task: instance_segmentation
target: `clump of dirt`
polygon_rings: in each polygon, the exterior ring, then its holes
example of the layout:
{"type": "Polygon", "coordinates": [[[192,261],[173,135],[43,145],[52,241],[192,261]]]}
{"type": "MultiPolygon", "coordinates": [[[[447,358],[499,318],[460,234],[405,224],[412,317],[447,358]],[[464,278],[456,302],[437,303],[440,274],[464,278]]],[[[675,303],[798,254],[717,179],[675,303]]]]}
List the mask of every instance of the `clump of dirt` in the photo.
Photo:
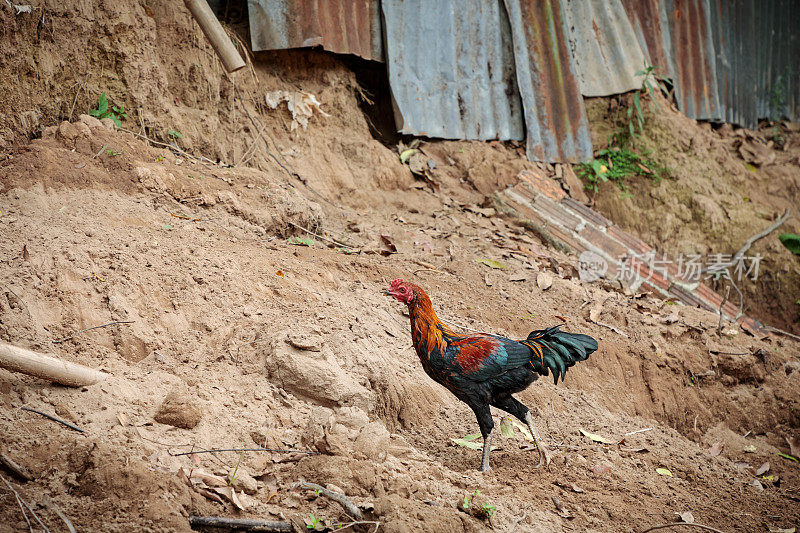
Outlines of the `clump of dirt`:
{"type": "MultiPolygon", "coordinates": [[[[752,280],[755,270],[745,277],[730,267],[730,276],[743,294],[742,311],[775,326],[800,334],[800,261],[776,239],[781,232],[798,232],[797,209],[800,203],[800,130],[793,124],[766,125],[757,132],[723,125],[716,129],[683,116],[659,94],[659,110],[645,104],[646,124],[638,143],[653,158],[669,169],[670,178],[656,181],[641,179],[629,183],[632,196],[623,195],[610,183],[604,184],[593,198],[595,208],[619,225],[636,234],[677,262],[682,254],[688,263],[691,255],[699,255],[704,265],[727,261],[754,235],[767,228],[788,209],[794,215],[768,237],[757,241],[746,253],[745,272],[752,266],[754,257],[760,256],[757,280],[752,280]]],[[[620,108],[624,109],[626,96],[587,101],[594,146],[602,146],[619,126],[620,108]]],[[[725,293],[726,280],[715,281],[713,277],[708,282],[721,294],[725,293]]],[[[735,289],[730,291],[732,302],[740,301],[735,289]]]]}
{"type": "MultiPolygon", "coordinates": [[[[419,148],[434,164],[432,184],[415,178],[393,150],[373,140],[359,104],[354,73],[331,55],[306,51],[266,54],[237,79],[222,74],[202,35],[178,5],[120,4],[48,6],[39,38],[36,20],[0,14],[16,34],[3,34],[29,68],[52,61],[53,85],[7,62],[0,65],[20,80],[2,79],[13,101],[25,109],[69,86],[68,65],[53,58],[77,56],[73,69],[144,115],[142,122],[121,132],[76,112],[70,121],[61,121],[72,93],[44,112],[33,130],[9,123],[15,140],[40,130],[41,138],[14,144],[0,165],[0,339],[104,370],[112,375],[96,385],[73,390],[0,369],[0,451],[34,472],[32,481],[8,480],[52,530],[63,527],[55,512],[37,504],[51,498],[80,529],[189,531],[189,515],[221,515],[290,521],[303,531],[314,516],[324,528],[351,521],[339,505],[313,491],[293,488],[300,478],[344,493],[386,531],[581,530],[626,531],[675,520],[675,512],[691,511],[697,521],[723,529],[794,526],[800,519],[795,503],[800,476],[795,463],[778,455],[799,426],[797,343],[787,338],[756,339],[729,325],[718,335],[716,314],[582,283],[574,275],[577,258],[555,251],[484,203],[495,189],[512,183],[518,170],[531,167],[515,144],[430,142],[419,148]],[[472,412],[424,374],[410,343],[408,317],[380,291],[397,276],[427,288],[441,317],[457,326],[515,336],[567,319],[567,328],[596,336],[601,349],[571,370],[563,387],[542,380],[520,395],[559,454],[549,469],[532,469],[537,457],[520,435],[496,435],[491,473],[478,473],[479,451],[454,445],[450,439],[478,431],[472,412]],[[312,116],[307,129],[292,129],[289,111],[260,104],[270,90],[299,90],[316,95],[329,118],[312,116]],[[182,131],[184,152],[148,145],[138,135],[170,141],[166,129],[182,131]],[[81,434],[25,410],[23,406],[53,413],[85,430],[81,434]],[[494,508],[490,521],[462,505],[480,491],[479,505],[494,508]],[[199,450],[259,447],[286,452],[227,452],[180,454],[199,450]],[[199,475],[227,495],[232,484],[241,507],[196,481],[199,475]],[[91,29],[99,36],[87,46],[73,37],[91,29]],[[196,158],[201,154],[241,164],[229,167],[196,158]],[[616,444],[599,444],[580,434],[581,428],[616,444]],[[544,290],[535,282],[540,271],[554,277],[544,290]],[[769,461],[768,478],[755,471],[769,461]],[[502,270],[478,261],[501,261],[502,270]],[[85,328],[125,321],[72,335],[85,328]]],[[[27,528],[15,496],[0,487],[0,518],[13,529],[27,528]]]]}

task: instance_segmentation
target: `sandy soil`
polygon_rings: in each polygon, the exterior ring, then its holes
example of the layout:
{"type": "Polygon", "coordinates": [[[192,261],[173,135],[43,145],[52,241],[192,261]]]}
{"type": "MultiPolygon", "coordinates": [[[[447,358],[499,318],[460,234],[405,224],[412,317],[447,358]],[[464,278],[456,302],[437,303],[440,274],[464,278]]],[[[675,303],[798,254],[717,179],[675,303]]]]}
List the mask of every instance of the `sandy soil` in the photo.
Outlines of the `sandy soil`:
{"type": "MultiPolygon", "coordinates": [[[[500,143],[431,143],[422,147],[447,163],[434,174],[439,190],[415,179],[394,150],[373,139],[359,102],[361,92],[353,72],[335,57],[309,51],[266,55],[234,83],[219,71],[201,34],[178,6],[123,1],[115,4],[46,6],[45,30],[36,42],[36,23],[0,10],[6,33],[1,35],[28,64],[85,79],[144,113],[122,127],[167,141],[166,129],[179,129],[185,150],[230,163],[244,161],[262,125],[275,160],[258,144],[245,164],[226,168],[152,146],[129,133],[110,129],[68,108],[89,109],[64,80],[17,71],[17,85],[2,76],[12,104],[24,111],[59,93],[60,103],[45,107],[30,132],[11,123],[0,166],[0,339],[105,370],[113,375],[97,385],[73,390],[0,369],[0,450],[32,471],[36,479],[24,483],[0,471],[52,530],[64,529],[54,511],[38,505],[50,497],[82,531],[187,531],[189,515],[243,516],[292,521],[303,531],[313,514],[328,528],[349,521],[337,503],[291,486],[300,478],[343,491],[386,531],[523,531],[639,531],[690,510],[697,522],[734,532],[798,526],[799,464],[781,457],[798,428],[798,344],[782,336],[758,340],[731,326],[717,334],[717,315],[577,280],[574,258],[548,248],[512,221],[481,207],[491,192],[513,182],[518,171],[529,166],[517,146],[500,143]],[[556,387],[545,378],[520,395],[558,453],[550,469],[534,469],[537,457],[520,437],[497,436],[492,472],[477,473],[480,452],[452,444],[451,439],[478,432],[473,414],[423,373],[412,349],[404,310],[379,292],[397,276],[426,287],[442,317],[459,326],[517,336],[566,318],[568,328],[598,337],[601,349],[556,387]],[[313,92],[331,117],[312,116],[307,130],[290,131],[290,112],[261,105],[266,92],[280,89],[313,92]],[[228,478],[233,472],[242,510],[191,483],[199,471],[228,478]],[[174,455],[191,450],[258,446],[320,452],[316,455],[250,452],[234,453],[174,455]],[[79,55],[75,31],[97,30],[83,63],[58,60],[79,55]],[[492,522],[458,507],[478,489],[474,504],[495,505],[492,522]],[[54,414],[85,429],[81,434],[22,409],[23,405],[54,414]],[[542,291],[535,281],[541,271],[553,275],[553,285],[542,291]],[[87,331],[57,343],[79,330],[114,321],[130,322],[87,331]],[[492,270],[479,259],[499,260],[508,268],[492,270]],[[581,428],[616,444],[593,443],[581,428]],[[300,227],[318,234],[306,247],[296,239],[309,237],[300,227]],[[389,240],[399,253],[384,255],[389,240]],[[114,56],[113,70],[99,66],[114,56]]],[[[0,531],[27,529],[15,498],[5,487],[0,490],[0,531]]],[[[18,68],[5,57],[4,74],[18,68]]]]}

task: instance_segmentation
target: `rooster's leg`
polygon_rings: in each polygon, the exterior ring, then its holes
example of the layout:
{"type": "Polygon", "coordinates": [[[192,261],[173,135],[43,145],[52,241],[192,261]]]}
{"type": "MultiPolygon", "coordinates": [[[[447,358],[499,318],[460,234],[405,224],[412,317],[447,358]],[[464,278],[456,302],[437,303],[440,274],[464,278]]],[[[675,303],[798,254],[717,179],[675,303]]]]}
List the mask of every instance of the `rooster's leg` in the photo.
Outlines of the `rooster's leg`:
{"type": "Polygon", "coordinates": [[[530,431],[539,454],[539,460],[537,468],[544,464],[549,465],[551,459],[550,452],[544,444],[533,421],[532,415],[526,406],[510,395],[503,395],[505,396],[496,397],[491,404],[514,416],[527,425],[530,431]]]}
{"type": "Polygon", "coordinates": [[[541,467],[543,463],[547,466],[549,466],[551,459],[549,449],[544,445],[533,420],[532,416],[528,410],[525,416],[525,421],[532,435],[535,444],[539,453],[539,461],[536,468],[541,467]]]}
{"type": "Polygon", "coordinates": [[[491,432],[488,436],[484,437],[483,453],[480,471],[487,471],[491,469],[489,465],[489,459],[491,448],[492,435],[491,432]]]}

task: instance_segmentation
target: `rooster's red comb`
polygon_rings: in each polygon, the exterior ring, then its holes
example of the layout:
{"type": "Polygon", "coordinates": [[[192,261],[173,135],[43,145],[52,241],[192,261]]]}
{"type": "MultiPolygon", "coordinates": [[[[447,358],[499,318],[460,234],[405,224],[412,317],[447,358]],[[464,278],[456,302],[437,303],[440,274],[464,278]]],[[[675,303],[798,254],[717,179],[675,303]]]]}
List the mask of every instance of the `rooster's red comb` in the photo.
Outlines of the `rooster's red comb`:
{"type": "Polygon", "coordinates": [[[395,288],[399,286],[404,283],[404,280],[401,278],[397,278],[390,283],[390,288],[395,288]]]}

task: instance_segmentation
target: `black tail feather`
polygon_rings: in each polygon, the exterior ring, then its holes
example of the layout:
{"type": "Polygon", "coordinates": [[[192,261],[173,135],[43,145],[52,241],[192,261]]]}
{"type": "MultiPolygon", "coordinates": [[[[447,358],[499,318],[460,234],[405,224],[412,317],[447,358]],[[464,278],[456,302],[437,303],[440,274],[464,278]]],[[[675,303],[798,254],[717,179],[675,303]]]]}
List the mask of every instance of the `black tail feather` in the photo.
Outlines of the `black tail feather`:
{"type": "Polygon", "coordinates": [[[531,331],[525,342],[529,346],[534,343],[541,349],[532,349],[533,354],[531,362],[539,374],[547,376],[551,370],[554,376],[554,383],[558,384],[559,376],[563,382],[567,369],[579,361],[586,360],[590,354],[597,350],[598,344],[596,340],[588,335],[562,332],[559,325],[542,330],[531,331]]]}

